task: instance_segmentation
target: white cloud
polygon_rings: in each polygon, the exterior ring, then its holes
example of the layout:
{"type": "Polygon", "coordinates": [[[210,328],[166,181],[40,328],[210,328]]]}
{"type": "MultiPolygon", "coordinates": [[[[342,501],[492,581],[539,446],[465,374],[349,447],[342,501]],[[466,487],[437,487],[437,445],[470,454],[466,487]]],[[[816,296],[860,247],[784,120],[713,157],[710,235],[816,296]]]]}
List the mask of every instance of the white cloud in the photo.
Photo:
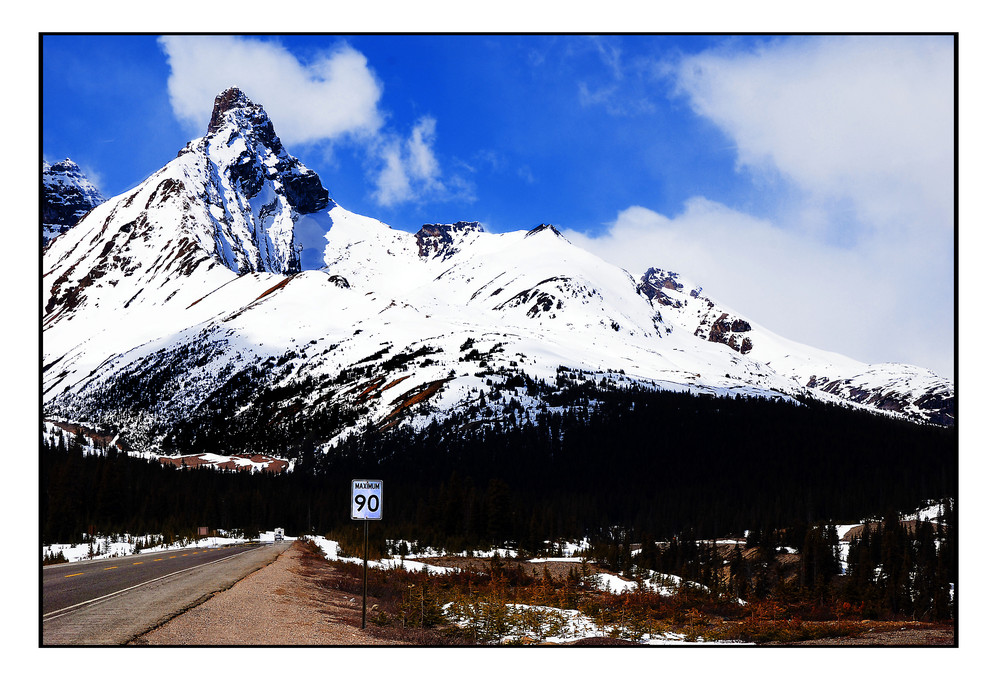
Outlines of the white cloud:
{"type": "Polygon", "coordinates": [[[435,136],[436,121],[432,118],[424,116],[413,126],[410,136],[405,142],[397,137],[387,136],[374,147],[374,154],[380,158],[382,165],[376,176],[375,200],[381,205],[388,206],[415,199],[442,195],[446,191],[441,179],[440,167],[432,149],[435,136]]]}
{"type": "Polygon", "coordinates": [[[414,126],[407,144],[409,164],[413,177],[419,181],[434,183],[440,174],[439,165],[433,153],[432,148],[435,136],[436,122],[433,118],[423,117],[414,126]]]}
{"type": "Polygon", "coordinates": [[[378,203],[384,206],[394,204],[408,200],[414,195],[402,155],[401,147],[398,141],[392,141],[382,145],[379,153],[382,159],[383,165],[377,175],[375,196],[378,203]]]}
{"type": "Polygon", "coordinates": [[[572,240],[633,271],[654,265],[677,270],[706,287],[706,293],[785,337],[873,362],[910,362],[952,377],[954,352],[953,61],[950,39],[915,37],[823,37],[765,42],[750,51],[722,50],[691,56],[670,67],[678,88],[697,113],[709,119],[736,143],[738,170],[769,180],[759,185],[768,214],[755,216],[698,196],[689,200],[682,212],[672,218],[639,206],[622,211],[603,237],[569,233],[572,240]]]}
{"type": "MultiPolygon", "coordinates": [[[[159,38],[171,69],[167,85],[175,116],[196,134],[205,132],[216,95],[234,84],[267,111],[283,144],[319,144],[323,154],[330,156],[329,141],[361,145],[371,166],[368,173],[376,185],[372,196],[384,206],[448,195],[434,148],[437,121],[428,115],[417,120],[406,140],[384,126],[387,117],[378,109],[383,87],[363,54],[343,42],[304,65],[277,41],[233,36],[166,36],[159,38]]],[[[453,195],[468,195],[469,184],[460,177],[447,181],[453,195]]]]}
{"type": "Polygon", "coordinates": [[[847,201],[869,229],[903,231],[915,220],[923,229],[950,229],[953,200],[954,63],[951,37],[887,36],[836,36],[768,42],[751,52],[708,52],[683,59],[675,70],[679,90],[688,96],[695,111],[711,120],[736,142],[740,168],[777,172],[815,202],[847,201]]]}
{"type": "Polygon", "coordinates": [[[278,42],[231,36],[164,36],[159,39],[171,69],[168,85],[171,103],[176,116],[194,131],[203,132],[209,119],[215,96],[232,85],[237,85],[253,100],[264,107],[285,144],[313,143],[350,134],[371,135],[382,126],[383,118],[377,107],[381,94],[381,85],[362,54],[345,44],[335,47],[304,66],[278,42]]]}

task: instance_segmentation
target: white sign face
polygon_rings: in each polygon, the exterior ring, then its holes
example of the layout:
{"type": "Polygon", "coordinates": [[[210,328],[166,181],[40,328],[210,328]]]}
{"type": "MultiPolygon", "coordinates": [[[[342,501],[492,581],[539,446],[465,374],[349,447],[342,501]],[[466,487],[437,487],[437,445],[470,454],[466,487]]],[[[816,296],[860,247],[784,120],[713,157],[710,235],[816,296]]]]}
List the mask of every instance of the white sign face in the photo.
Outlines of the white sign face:
{"type": "Polygon", "coordinates": [[[352,495],[351,520],[382,520],[382,480],[352,480],[352,495]]]}

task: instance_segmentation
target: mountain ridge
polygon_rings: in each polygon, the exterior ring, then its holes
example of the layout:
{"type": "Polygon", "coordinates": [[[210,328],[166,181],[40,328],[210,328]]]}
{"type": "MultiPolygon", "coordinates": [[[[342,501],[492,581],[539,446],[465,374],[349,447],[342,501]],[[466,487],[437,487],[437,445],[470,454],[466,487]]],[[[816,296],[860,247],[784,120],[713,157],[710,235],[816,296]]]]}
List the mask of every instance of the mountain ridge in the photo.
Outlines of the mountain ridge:
{"type": "Polygon", "coordinates": [[[477,222],[428,223],[412,234],[351,212],[330,198],[317,175],[284,150],[265,112],[234,87],[218,95],[207,131],[137,187],[104,203],[43,251],[43,400],[46,413],[121,425],[132,443],[169,450],[169,434],[193,414],[222,408],[252,412],[264,397],[277,414],[260,418],[279,421],[314,419],[326,445],[365,425],[412,424],[419,428],[444,415],[459,412],[482,392],[505,386],[497,401],[518,401],[528,418],[547,407],[526,395],[525,379],[555,385],[573,372],[619,384],[720,395],[741,394],[795,400],[806,397],[854,405],[945,425],[954,423],[954,392],[948,381],[913,366],[870,365],[785,340],[749,318],[714,301],[674,271],[653,267],[641,274],[627,272],[572,244],[552,226],[489,234],[477,222]]]}

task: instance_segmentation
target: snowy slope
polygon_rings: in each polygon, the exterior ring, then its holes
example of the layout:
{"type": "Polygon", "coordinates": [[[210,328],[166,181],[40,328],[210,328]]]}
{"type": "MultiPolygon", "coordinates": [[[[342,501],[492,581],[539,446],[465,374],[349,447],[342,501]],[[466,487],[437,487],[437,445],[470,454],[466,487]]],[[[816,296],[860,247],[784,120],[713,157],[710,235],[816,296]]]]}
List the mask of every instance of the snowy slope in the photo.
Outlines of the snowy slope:
{"type": "Polygon", "coordinates": [[[619,384],[721,394],[737,393],[789,398],[809,396],[898,412],[912,418],[948,423],[954,409],[951,384],[910,366],[872,366],[785,340],[714,301],[674,272],[654,268],[632,275],[573,245],[551,226],[499,234],[486,233],[477,223],[427,224],[414,234],[350,212],[332,201],[316,176],[284,150],[263,110],[234,88],[219,95],[206,136],[193,142],[136,188],[97,207],[77,227],[45,248],[43,280],[43,389],[47,413],[117,425],[142,447],[161,448],[160,438],[181,421],[196,415],[228,415],[237,425],[240,419],[299,420],[322,416],[335,405],[348,420],[322,434],[325,443],[366,424],[391,425],[406,420],[418,426],[443,413],[462,412],[484,389],[525,405],[528,414],[543,407],[524,390],[525,378],[553,385],[574,373],[619,384]]]}

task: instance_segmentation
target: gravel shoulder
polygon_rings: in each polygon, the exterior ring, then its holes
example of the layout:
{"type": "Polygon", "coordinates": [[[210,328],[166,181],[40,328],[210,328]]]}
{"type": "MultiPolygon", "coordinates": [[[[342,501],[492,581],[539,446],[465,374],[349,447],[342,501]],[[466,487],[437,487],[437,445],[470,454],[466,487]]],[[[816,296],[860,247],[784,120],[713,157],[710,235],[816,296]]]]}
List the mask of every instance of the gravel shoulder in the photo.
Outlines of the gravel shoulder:
{"type": "Polygon", "coordinates": [[[407,642],[377,637],[371,629],[361,630],[361,597],[347,592],[323,590],[321,583],[336,573],[333,567],[309,562],[301,543],[296,542],[272,563],[246,577],[231,587],[155,629],[133,640],[131,644],[156,646],[237,645],[403,645],[407,642]]]}
{"type": "Polygon", "coordinates": [[[933,627],[911,628],[901,627],[897,630],[874,631],[854,637],[827,638],[784,644],[790,646],[844,646],[848,647],[869,646],[896,647],[904,646],[917,647],[937,647],[957,645],[954,628],[949,626],[933,627]]]}

